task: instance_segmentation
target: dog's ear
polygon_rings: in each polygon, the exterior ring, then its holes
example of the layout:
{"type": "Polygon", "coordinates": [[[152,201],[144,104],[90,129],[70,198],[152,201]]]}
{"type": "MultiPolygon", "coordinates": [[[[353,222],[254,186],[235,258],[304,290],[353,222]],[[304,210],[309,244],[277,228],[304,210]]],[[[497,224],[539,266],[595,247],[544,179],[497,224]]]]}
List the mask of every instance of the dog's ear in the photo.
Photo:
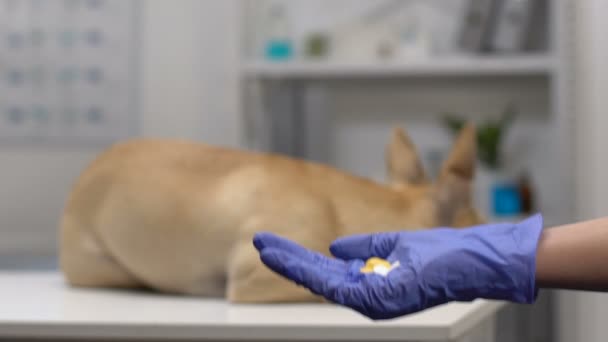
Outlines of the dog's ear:
{"type": "Polygon", "coordinates": [[[444,163],[441,171],[440,178],[444,178],[454,176],[466,181],[472,181],[474,176],[476,161],[476,131],[475,126],[471,124],[467,124],[462,129],[454,144],[451,152],[447,159],[444,163]]]}
{"type": "Polygon", "coordinates": [[[453,222],[454,218],[459,214],[467,210],[472,210],[472,186],[476,163],[476,130],[474,126],[470,124],[464,127],[457,138],[449,155],[443,166],[438,180],[436,185],[437,191],[437,199],[441,215],[445,222],[453,222]]]}
{"type": "Polygon", "coordinates": [[[389,179],[394,184],[417,184],[425,182],[427,178],[415,147],[404,131],[400,128],[394,128],[392,134],[391,140],[386,149],[386,163],[389,179]]]}

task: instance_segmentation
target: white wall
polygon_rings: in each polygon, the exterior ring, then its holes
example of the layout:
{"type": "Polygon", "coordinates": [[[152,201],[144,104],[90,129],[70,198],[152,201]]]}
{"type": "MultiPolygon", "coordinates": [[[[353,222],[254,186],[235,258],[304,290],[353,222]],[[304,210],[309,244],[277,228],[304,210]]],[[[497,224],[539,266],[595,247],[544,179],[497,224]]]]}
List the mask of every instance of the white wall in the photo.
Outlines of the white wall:
{"type": "MultiPolygon", "coordinates": [[[[608,216],[608,157],[606,150],[608,139],[606,132],[608,128],[608,116],[606,112],[608,105],[608,65],[605,61],[608,57],[608,25],[604,16],[608,11],[608,3],[604,0],[588,0],[577,2],[577,46],[573,47],[577,52],[576,76],[577,114],[578,131],[577,136],[577,169],[578,190],[577,211],[580,219],[608,216]]],[[[567,291],[559,291],[555,324],[556,330],[556,342],[605,342],[608,338],[608,326],[605,321],[608,316],[608,295],[604,294],[567,291]]]]}
{"type": "Polygon", "coordinates": [[[98,148],[85,148],[37,147],[33,146],[23,147],[1,146],[0,151],[0,212],[0,255],[4,254],[21,253],[34,250],[38,253],[48,253],[54,247],[57,224],[63,203],[68,187],[79,171],[94,155],[98,148]]]}
{"type": "Polygon", "coordinates": [[[178,136],[206,141],[211,143],[227,145],[238,145],[240,140],[238,68],[240,45],[239,37],[240,26],[239,0],[215,1],[180,0],[176,1],[146,0],[143,18],[144,40],[142,83],[142,92],[144,119],[143,124],[143,134],[158,136],[178,136]]]}
{"type": "MultiPolygon", "coordinates": [[[[141,63],[141,91],[139,95],[141,115],[140,135],[149,136],[189,138],[221,145],[238,146],[241,140],[239,113],[239,91],[236,65],[239,51],[238,25],[239,21],[238,0],[210,1],[186,0],[171,1],[161,0],[142,1],[141,30],[142,40],[141,63]]],[[[62,206],[71,184],[82,168],[101,150],[103,146],[10,146],[0,146],[0,255],[10,253],[55,253],[57,223],[60,217],[62,206]]]]}

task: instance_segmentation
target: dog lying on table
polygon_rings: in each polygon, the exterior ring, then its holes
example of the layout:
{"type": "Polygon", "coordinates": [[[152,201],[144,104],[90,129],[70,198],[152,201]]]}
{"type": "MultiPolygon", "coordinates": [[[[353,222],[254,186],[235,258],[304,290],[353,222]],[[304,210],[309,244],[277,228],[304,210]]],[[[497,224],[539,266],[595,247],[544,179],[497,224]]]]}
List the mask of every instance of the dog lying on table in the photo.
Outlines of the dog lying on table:
{"type": "Polygon", "coordinates": [[[329,243],[338,237],[356,233],[449,226],[456,227],[473,225],[481,222],[472,204],[471,191],[475,165],[475,135],[473,126],[467,126],[461,132],[435,183],[426,177],[414,146],[402,129],[395,129],[385,155],[391,184],[383,185],[324,165],[282,156],[215,147],[191,142],[167,140],[134,140],[116,144],[98,156],[77,180],[67,202],[61,224],[60,255],[61,268],[69,284],[82,287],[148,288],[164,292],[191,295],[225,297],[233,303],[319,301],[318,297],[272,273],[261,262],[251,242],[256,231],[271,231],[327,255],[329,243]]]}

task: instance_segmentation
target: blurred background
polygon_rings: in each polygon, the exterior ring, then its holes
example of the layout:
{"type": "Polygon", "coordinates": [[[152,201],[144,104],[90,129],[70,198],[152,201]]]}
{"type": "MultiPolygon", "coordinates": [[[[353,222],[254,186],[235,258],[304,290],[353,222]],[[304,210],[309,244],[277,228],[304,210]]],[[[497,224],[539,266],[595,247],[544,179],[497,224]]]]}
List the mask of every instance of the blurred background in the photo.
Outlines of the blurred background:
{"type": "MultiPolygon", "coordinates": [[[[385,181],[384,148],[393,127],[404,127],[417,146],[428,173],[435,174],[451,146],[454,135],[465,120],[476,123],[479,148],[475,189],[476,205],[490,221],[517,220],[533,212],[543,212],[547,227],[606,215],[608,207],[608,182],[604,176],[608,161],[602,147],[606,145],[608,90],[608,37],[603,13],[608,13],[608,2],[601,0],[274,0],[0,0],[0,269],[56,268],[58,221],[72,182],[93,157],[112,143],[136,136],[184,138],[223,146],[277,152],[326,163],[378,181],[385,181]]],[[[608,333],[602,319],[608,312],[605,295],[543,290],[538,304],[532,307],[510,306],[500,314],[499,331],[501,341],[605,341],[608,333]]]]}

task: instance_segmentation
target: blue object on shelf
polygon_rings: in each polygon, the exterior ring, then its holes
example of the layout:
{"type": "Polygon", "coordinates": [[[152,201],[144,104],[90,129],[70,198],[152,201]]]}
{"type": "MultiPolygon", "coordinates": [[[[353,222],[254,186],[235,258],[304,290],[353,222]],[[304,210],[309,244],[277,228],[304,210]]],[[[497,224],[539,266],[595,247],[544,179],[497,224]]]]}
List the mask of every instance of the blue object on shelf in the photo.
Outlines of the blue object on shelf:
{"type": "Polygon", "coordinates": [[[264,41],[264,52],[265,58],[271,61],[284,61],[289,59],[294,55],[291,31],[292,32],[287,11],[287,4],[282,2],[272,2],[268,10],[265,20],[266,31],[264,41]]]}
{"type": "Polygon", "coordinates": [[[504,183],[494,184],[491,191],[492,205],[494,215],[499,216],[507,216],[518,215],[521,211],[521,201],[518,189],[516,184],[504,183]]]}
{"type": "Polygon", "coordinates": [[[293,54],[293,50],[292,45],[290,41],[286,39],[274,39],[269,41],[266,45],[266,51],[265,49],[266,58],[270,60],[276,61],[280,61],[287,60],[291,58],[293,54]]]}

